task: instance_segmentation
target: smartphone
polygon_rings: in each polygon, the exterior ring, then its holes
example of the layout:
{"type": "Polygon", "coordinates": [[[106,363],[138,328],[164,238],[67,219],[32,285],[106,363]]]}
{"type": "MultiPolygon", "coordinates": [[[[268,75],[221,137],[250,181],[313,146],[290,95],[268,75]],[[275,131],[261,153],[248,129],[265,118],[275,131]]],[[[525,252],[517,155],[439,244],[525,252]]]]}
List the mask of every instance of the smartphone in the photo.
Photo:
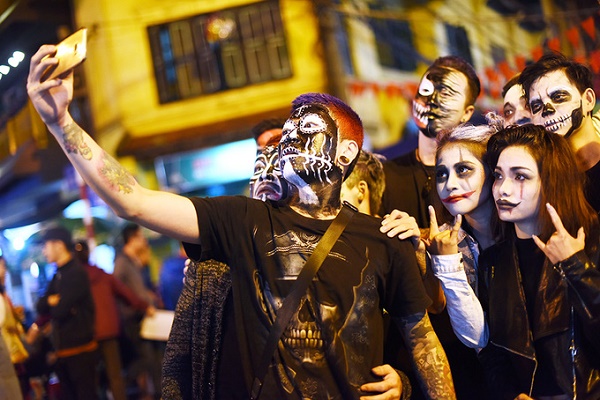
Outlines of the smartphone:
{"type": "Polygon", "coordinates": [[[71,70],[83,62],[86,58],[87,42],[87,28],[82,28],[70,35],[58,44],[56,52],[53,56],[59,60],[57,64],[50,67],[44,72],[41,80],[44,81],[49,79],[53,79],[71,70]]]}

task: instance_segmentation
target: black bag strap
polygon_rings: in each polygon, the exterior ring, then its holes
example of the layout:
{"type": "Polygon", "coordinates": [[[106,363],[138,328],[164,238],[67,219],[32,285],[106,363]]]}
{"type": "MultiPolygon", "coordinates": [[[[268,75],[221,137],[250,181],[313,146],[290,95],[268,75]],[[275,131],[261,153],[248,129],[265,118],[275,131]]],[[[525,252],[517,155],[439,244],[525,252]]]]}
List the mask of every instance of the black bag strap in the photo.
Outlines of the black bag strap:
{"type": "Polygon", "coordinates": [[[251,399],[256,400],[260,394],[263,382],[272,358],[282,334],[298,307],[302,298],[306,293],[308,286],[316,274],[325,259],[350,220],[357,211],[355,207],[344,201],[344,205],[323,236],[319,241],[315,249],[306,262],[279,310],[277,312],[276,318],[270,330],[260,362],[255,374],[251,390],[251,399]]]}

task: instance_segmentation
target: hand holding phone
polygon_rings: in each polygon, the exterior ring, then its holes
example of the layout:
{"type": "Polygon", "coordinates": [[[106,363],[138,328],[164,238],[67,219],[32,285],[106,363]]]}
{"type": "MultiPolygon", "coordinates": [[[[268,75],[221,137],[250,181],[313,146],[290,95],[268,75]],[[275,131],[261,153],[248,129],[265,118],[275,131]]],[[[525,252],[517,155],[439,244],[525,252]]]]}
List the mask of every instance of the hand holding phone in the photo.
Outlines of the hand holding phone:
{"type": "Polygon", "coordinates": [[[87,44],[87,28],[82,28],[66,38],[58,44],[56,52],[53,56],[58,59],[58,63],[49,67],[44,73],[41,79],[43,81],[56,78],[61,75],[71,70],[83,62],[86,58],[87,44]]]}

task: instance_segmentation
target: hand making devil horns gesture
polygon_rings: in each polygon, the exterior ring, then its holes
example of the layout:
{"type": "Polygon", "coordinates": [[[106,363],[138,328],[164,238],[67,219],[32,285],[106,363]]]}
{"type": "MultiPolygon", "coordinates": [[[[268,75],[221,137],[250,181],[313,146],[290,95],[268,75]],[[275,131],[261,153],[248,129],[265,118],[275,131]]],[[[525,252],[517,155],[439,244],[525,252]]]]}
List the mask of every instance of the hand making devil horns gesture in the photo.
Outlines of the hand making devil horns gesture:
{"type": "Polygon", "coordinates": [[[430,225],[429,236],[427,245],[428,251],[432,254],[439,255],[458,254],[458,232],[461,226],[462,218],[461,214],[456,215],[454,224],[451,229],[440,232],[439,229],[434,208],[429,205],[430,225]]]}
{"type": "Polygon", "coordinates": [[[549,214],[556,230],[546,244],[535,235],[532,236],[534,241],[537,245],[545,254],[552,263],[555,264],[565,260],[574,254],[584,249],[585,243],[585,233],[583,227],[579,228],[576,238],[572,237],[565,228],[560,217],[553,206],[548,203],[546,205],[549,214]]]}

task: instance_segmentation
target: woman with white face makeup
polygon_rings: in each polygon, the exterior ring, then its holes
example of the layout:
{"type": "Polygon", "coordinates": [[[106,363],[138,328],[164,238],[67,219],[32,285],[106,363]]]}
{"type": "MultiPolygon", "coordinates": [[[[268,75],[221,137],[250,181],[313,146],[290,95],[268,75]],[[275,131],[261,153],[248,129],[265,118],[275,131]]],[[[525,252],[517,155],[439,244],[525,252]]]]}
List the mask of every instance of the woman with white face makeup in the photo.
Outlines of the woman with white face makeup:
{"type": "Polygon", "coordinates": [[[600,399],[600,273],[596,267],[598,260],[599,228],[597,215],[585,199],[583,189],[583,176],[577,169],[574,155],[565,138],[546,131],[540,125],[508,126],[489,140],[486,158],[495,175],[492,191],[501,224],[505,224],[502,240],[484,251],[480,258],[480,266],[486,273],[485,282],[480,282],[480,298],[487,313],[489,328],[489,343],[479,354],[492,393],[499,399],[600,399]]]}
{"type": "Polygon", "coordinates": [[[496,124],[477,126],[461,126],[439,137],[436,155],[436,186],[438,194],[445,207],[455,218],[454,225],[445,224],[438,228],[437,219],[432,208],[430,208],[430,228],[426,242],[428,252],[431,257],[431,267],[436,277],[440,280],[446,299],[446,305],[453,329],[462,343],[469,347],[479,349],[486,345],[488,334],[482,309],[477,297],[478,275],[478,259],[480,251],[492,245],[494,241],[489,222],[494,212],[494,205],[491,193],[491,173],[483,161],[488,139],[494,134],[501,123],[496,120],[496,124]]]}

